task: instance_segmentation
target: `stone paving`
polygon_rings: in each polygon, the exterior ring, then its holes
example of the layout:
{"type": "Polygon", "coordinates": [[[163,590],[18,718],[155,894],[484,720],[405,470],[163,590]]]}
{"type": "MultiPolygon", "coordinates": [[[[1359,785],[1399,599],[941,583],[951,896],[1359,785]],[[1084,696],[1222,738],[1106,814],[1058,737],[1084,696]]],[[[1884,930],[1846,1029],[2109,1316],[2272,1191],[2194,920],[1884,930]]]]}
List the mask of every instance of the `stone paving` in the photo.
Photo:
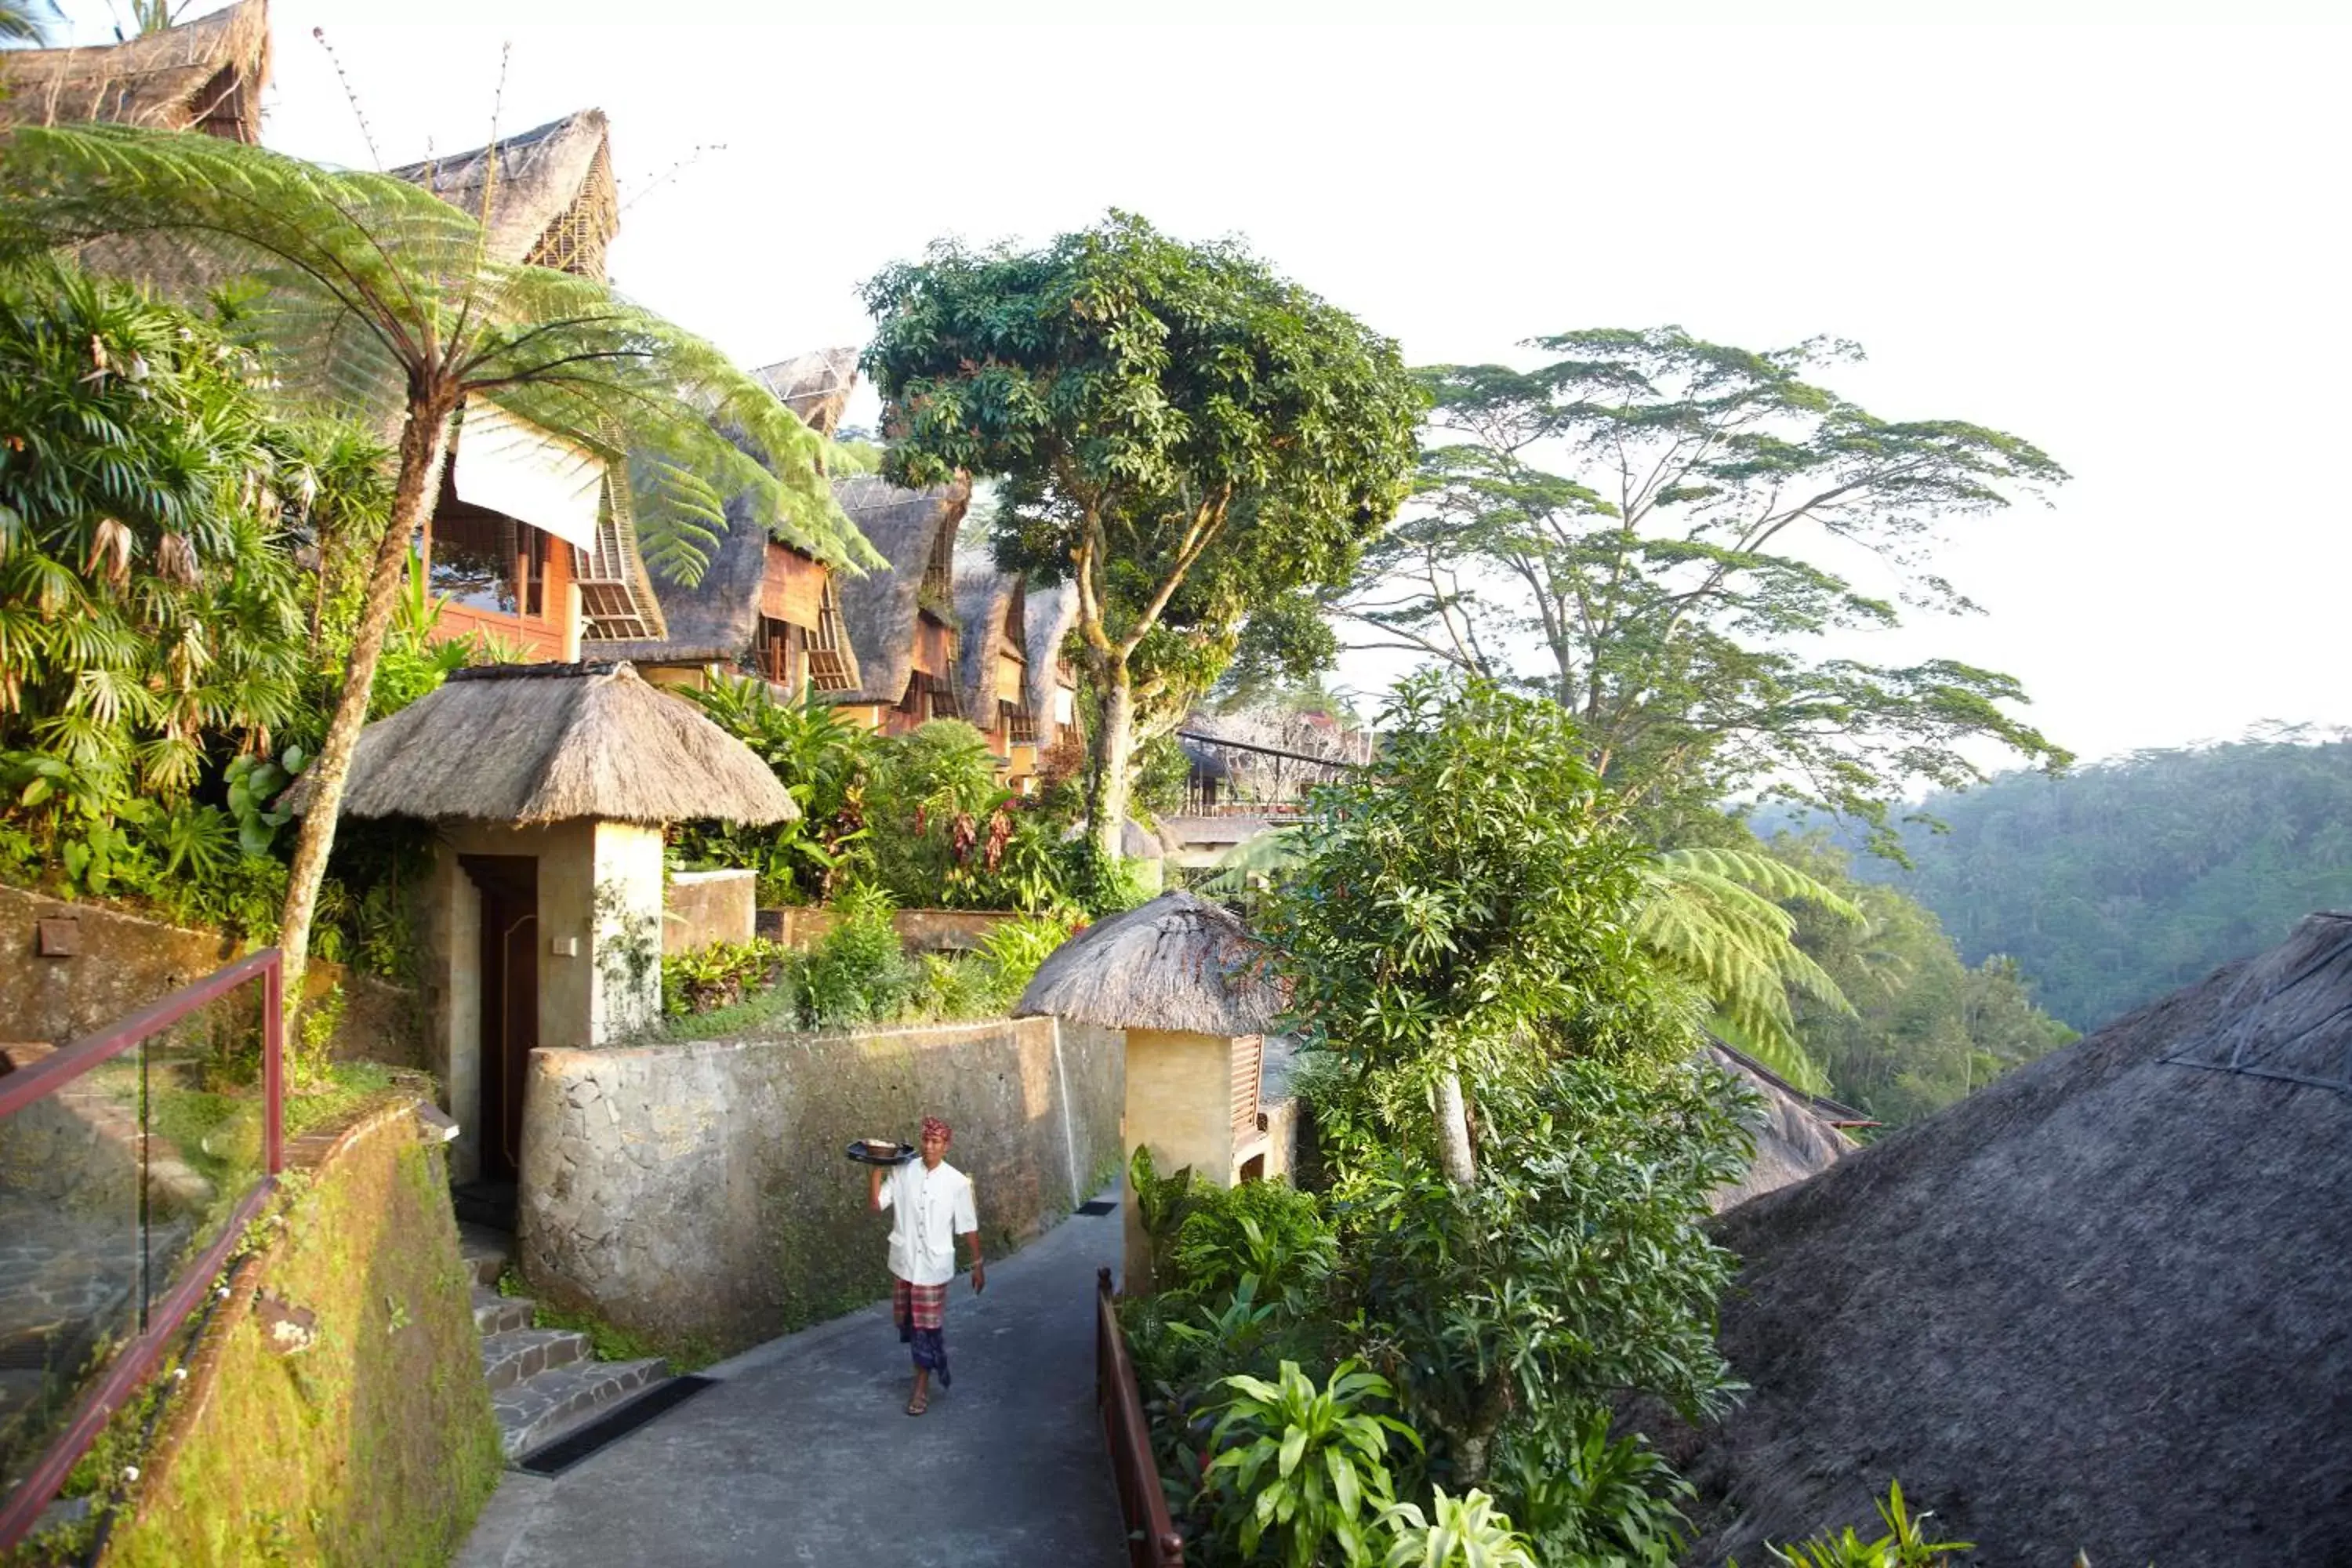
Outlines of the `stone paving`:
{"type": "Polygon", "coordinates": [[[962,1275],[951,1289],[947,1336],[955,1382],[919,1419],[903,1415],[909,1367],[882,1305],[768,1343],[706,1372],[719,1383],[551,1479],[509,1472],[457,1561],[457,1568],[562,1568],[655,1563],[679,1568],[875,1563],[895,1568],[1111,1568],[1126,1560],[1118,1512],[1093,1402],[1093,1289],[1096,1267],[1118,1261],[1121,1225],[1117,1214],[1076,1216],[988,1270],[989,1289],[975,1299],[962,1275]]]}

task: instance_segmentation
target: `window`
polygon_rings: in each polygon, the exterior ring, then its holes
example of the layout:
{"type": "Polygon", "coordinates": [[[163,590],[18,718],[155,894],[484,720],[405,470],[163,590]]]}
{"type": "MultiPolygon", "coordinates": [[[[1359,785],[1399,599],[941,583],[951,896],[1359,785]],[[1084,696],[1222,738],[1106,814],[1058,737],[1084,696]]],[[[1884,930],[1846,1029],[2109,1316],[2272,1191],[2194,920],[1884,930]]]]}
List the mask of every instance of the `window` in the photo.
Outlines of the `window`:
{"type": "Polygon", "coordinates": [[[753,649],[755,664],[763,679],[775,685],[797,691],[803,679],[805,635],[801,627],[769,616],[759,617],[753,649]]]}
{"type": "Polygon", "coordinates": [[[433,594],[461,607],[539,618],[545,618],[550,536],[504,515],[457,500],[451,477],[445,473],[441,500],[428,524],[428,582],[433,594]]]}
{"type": "Polygon", "coordinates": [[[1000,701],[1001,722],[1008,737],[1008,743],[1017,745],[1037,745],[1037,726],[1034,716],[1024,705],[1007,701],[1000,701]]]}

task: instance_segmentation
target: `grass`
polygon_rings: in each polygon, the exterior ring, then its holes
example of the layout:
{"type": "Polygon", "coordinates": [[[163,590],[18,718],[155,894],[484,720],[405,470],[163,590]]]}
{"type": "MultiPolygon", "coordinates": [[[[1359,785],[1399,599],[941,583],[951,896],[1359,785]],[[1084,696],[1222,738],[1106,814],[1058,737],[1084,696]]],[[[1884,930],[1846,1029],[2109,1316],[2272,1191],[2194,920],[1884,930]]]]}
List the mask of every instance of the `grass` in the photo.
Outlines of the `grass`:
{"type": "Polygon", "coordinates": [[[608,1362],[666,1358],[673,1373],[693,1373],[721,1359],[717,1346],[703,1336],[691,1334],[674,1338],[646,1333],[610,1322],[591,1311],[560,1310],[530,1297],[530,1287],[510,1263],[501,1273],[497,1288],[503,1297],[533,1299],[533,1327],[579,1332],[588,1337],[595,1360],[608,1362]]]}

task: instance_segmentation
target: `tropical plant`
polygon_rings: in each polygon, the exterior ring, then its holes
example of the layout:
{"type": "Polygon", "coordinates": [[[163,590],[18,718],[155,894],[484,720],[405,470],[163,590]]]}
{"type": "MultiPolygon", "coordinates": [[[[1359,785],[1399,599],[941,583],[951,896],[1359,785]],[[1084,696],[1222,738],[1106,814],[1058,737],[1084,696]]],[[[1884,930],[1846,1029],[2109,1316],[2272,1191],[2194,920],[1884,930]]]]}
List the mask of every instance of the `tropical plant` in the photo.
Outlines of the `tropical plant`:
{"type": "Polygon", "coordinates": [[[1654,841],[1681,843],[1680,825],[1751,784],[1859,817],[1885,841],[1887,806],[1917,779],[1958,785],[1977,780],[1983,742],[2055,767],[2067,753],[2006,710],[2025,698],[2013,678],[1944,658],[1894,668],[1806,654],[1807,644],[1844,628],[1894,626],[1898,609],[1823,565],[1819,541],[1859,545],[1895,574],[1900,602],[1916,608],[1969,614],[1978,608],[1934,572],[1928,557],[1945,519],[1999,510],[2066,479],[2058,463],[2021,437],[1958,420],[1881,420],[1809,377],[1860,357],[1858,346],[1822,338],[1759,353],[1662,329],[1579,331],[1528,342],[1549,361],[1528,371],[1499,364],[1433,366],[1418,373],[1433,398],[1438,436],[1423,458],[1419,508],[1369,552],[1360,584],[1341,605],[1371,646],[1403,648],[1489,679],[1523,681],[1576,714],[1591,763],[1654,841]]]}
{"type": "Polygon", "coordinates": [[[1909,1513],[1898,1481],[1890,1481],[1888,1497],[1876,1507],[1888,1533],[1874,1541],[1864,1541],[1850,1525],[1834,1537],[1820,1537],[1787,1549],[1770,1547],[1776,1561],[1790,1568],[1945,1568],[1953,1553],[1973,1550],[1973,1542],[1926,1541],[1927,1513],[1909,1513]]]}
{"type": "Polygon", "coordinates": [[[1328,1542],[1349,1565],[1369,1562],[1372,1547],[1371,1527],[1392,1502],[1393,1483],[1387,1460],[1391,1433],[1418,1447],[1421,1440],[1410,1426],[1370,1406],[1392,1396],[1387,1381],[1352,1361],[1342,1361],[1320,1387],[1293,1362],[1284,1362],[1273,1381],[1239,1373],[1222,1380],[1229,1394],[1211,1435],[1210,1479],[1232,1478],[1232,1517],[1244,1557],[1255,1552],[1261,1539],[1271,1534],[1277,1542],[1276,1560],[1291,1568],[1312,1568],[1328,1542]]]}
{"type": "Polygon", "coordinates": [[[1612,1436],[1615,1411],[1596,1404],[1577,1419],[1526,1429],[1508,1441],[1496,1472],[1497,1489],[1513,1500],[1512,1515],[1551,1561],[1576,1563],[1580,1568],[1672,1568],[1683,1550],[1681,1505],[1695,1492],[1638,1434],[1612,1436]]]}
{"type": "Polygon", "coordinates": [[[1293,1316],[1301,1314],[1338,1259],[1337,1237],[1315,1196],[1281,1182],[1257,1181],[1225,1188],[1202,1185],[1174,1236],[1172,1290],[1208,1300],[1234,1294],[1247,1279],[1255,1295],[1279,1300],[1293,1316]]]}
{"type": "Polygon", "coordinates": [[[1450,1497],[1442,1487],[1436,1489],[1429,1519],[1412,1503],[1392,1504],[1384,1521],[1392,1539],[1382,1559],[1383,1568],[1540,1568],[1528,1542],[1485,1491],[1474,1488],[1461,1497],[1450,1497]]]}
{"type": "Polygon", "coordinates": [[[1188,1164],[1165,1176],[1159,1174],[1149,1146],[1139,1144],[1131,1154],[1128,1170],[1129,1186],[1135,1195],[1137,1215],[1147,1239],[1153,1282],[1174,1279],[1174,1252],[1182,1226],[1207,1190],[1205,1184],[1197,1181],[1192,1167],[1188,1164]]]}
{"type": "Polygon", "coordinates": [[[1410,474],[1417,397],[1392,345],[1232,244],[1183,246],[1130,215],[1114,213],[1102,224],[1027,254],[936,243],[922,261],[888,267],[865,288],[877,330],[864,362],[886,400],[885,422],[900,433],[883,470],[899,482],[935,483],[960,470],[1002,478],[1002,500],[992,531],[1000,564],[1078,585],[1077,637],[1087,682],[1101,700],[1087,808],[1090,835],[1104,859],[1118,858],[1139,722],[1170,728],[1223,671],[1254,608],[1290,600],[1307,585],[1344,581],[1363,542],[1393,515],[1410,474]]]}
{"type": "Polygon", "coordinates": [[[1401,683],[1381,721],[1387,745],[1380,765],[1318,791],[1299,833],[1299,868],[1268,902],[1265,927],[1295,985],[1297,1016],[1311,1041],[1353,1065],[1400,1070],[1433,1094],[1435,1152],[1450,1182],[1473,1182],[1477,1165],[1463,1078],[1524,1051],[1688,1051],[1690,1040],[1648,996],[1648,970],[1633,931],[1643,851],[1613,826],[1575,723],[1559,705],[1432,673],[1401,683]]]}
{"type": "Polygon", "coordinates": [[[803,1017],[822,1028],[894,1020],[922,982],[922,970],[908,961],[892,921],[893,904],[886,891],[867,884],[846,889],[834,902],[836,923],[812,950],[793,978],[800,990],[799,1011],[803,1017]]]}
{"type": "Polygon", "coordinates": [[[799,703],[778,702],[764,679],[730,677],[714,666],[707,670],[703,685],[685,691],[711,720],[761,757],[801,810],[794,821],[759,830],[714,822],[681,824],[673,833],[676,848],[686,862],[750,868],[758,873],[763,898],[793,903],[820,901],[858,866],[868,834],[864,797],[875,756],[876,737],[810,693],[799,703]]]}
{"type": "Polygon", "coordinates": [[[628,469],[644,552],[674,582],[697,583],[733,496],[748,501],[753,521],[835,562],[872,560],[823,480],[821,440],[766,390],[705,342],[593,279],[505,260],[493,254],[483,221],[416,186],[376,173],[330,170],[262,148],[206,136],[104,126],[17,129],[0,159],[0,248],[14,252],[102,239],[107,266],[191,291],[241,279],[244,324],[276,350],[272,365],[289,399],[398,425],[395,472],[389,514],[373,547],[341,690],[310,771],[312,796],[297,840],[281,931],[289,994],[296,995],[352,750],[362,724],[411,541],[427,519],[451,425],[469,399],[479,399],[628,469]]]}
{"type": "Polygon", "coordinates": [[[38,842],[184,798],[204,777],[210,745],[264,750],[297,712],[304,653],[297,573],[278,535],[278,461],[255,387],[260,368],[200,318],[42,257],[0,268],[0,742],[16,790],[14,802],[38,842]]]}

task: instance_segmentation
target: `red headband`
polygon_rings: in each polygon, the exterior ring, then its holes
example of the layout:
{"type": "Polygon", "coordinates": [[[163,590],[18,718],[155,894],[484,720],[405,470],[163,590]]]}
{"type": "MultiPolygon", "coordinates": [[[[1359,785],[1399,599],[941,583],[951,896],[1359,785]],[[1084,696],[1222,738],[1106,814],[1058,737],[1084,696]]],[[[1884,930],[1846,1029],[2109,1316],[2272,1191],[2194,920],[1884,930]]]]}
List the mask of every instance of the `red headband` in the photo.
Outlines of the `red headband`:
{"type": "Polygon", "coordinates": [[[947,1122],[937,1117],[926,1116],[921,1122],[921,1134],[926,1140],[935,1134],[944,1142],[951,1142],[952,1137],[951,1128],[947,1122]]]}

